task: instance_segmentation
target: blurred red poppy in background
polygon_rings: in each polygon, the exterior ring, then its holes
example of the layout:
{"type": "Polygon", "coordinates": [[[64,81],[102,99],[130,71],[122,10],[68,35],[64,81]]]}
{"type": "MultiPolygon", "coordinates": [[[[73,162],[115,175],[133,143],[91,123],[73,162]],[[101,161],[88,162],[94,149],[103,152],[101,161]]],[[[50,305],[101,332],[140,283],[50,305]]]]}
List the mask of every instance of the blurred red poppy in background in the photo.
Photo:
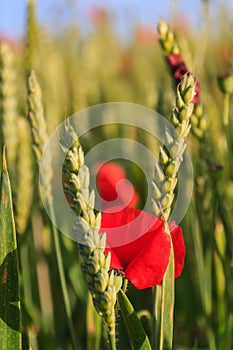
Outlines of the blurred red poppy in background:
{"type": "MultiPolygon", "coordinates": [[[[183,75],[189,72],[181,55],[177,54],[171,54],[167,56],[167,61],[171,70],[173,77],[177,85],[180,83],[183,77],[183,75]]],[[[199,82],[195,77],[196,85],[195,91],[196,93],[192,102],[195,104],[199,104],[200,84],[199,82]]]]}
{"type": "Polygon", "coordinates": [[[127,179],[127,175],[123,167],[113,162],[109,162],[100,166],[100,167],[97,171],[96,183],[98,191],[100,195],[101,207],[104,210],[109,207],[118,205],[134,207],[138,204],[139,200],[139,196],[137,192],[131,183],[127,179]]]}
{"type": "Polygon", "coordinates": [[[156,30],[152,27],[143,25],[139,25],[136,29],[136,34],[135,32],[137,42],[141,44],[142,46],[149,47],[154,45],[156,40],[158,36],[156,30]]]}
{"type": "MultiPolygon", "coordinates": [[[[124,272],[126,278],[138,289],[143,289],[162,284],[163,277],[168,265],[171,245],[169,236],[164,229],[164,221],[146,212],[134,208],[124,207],[115,207],[114,211],[102,213],[101,232],[106,234],[106,252],[111,252],[111,267],[121,270],[124,272]]],[[[173,243],[175,262],[175,277],[180,276],[184,265],[185,247],[181,228],[174,223],[169,226],[173,243]]]]}
{"type": "Polygon", "coordinates": [[[109,18],[109,14],[106,8],[102,6],[96,5],[94,5],[90,8],[89,13],[89,18],[93,23],[97,25],[106,24],[109,18]]]}

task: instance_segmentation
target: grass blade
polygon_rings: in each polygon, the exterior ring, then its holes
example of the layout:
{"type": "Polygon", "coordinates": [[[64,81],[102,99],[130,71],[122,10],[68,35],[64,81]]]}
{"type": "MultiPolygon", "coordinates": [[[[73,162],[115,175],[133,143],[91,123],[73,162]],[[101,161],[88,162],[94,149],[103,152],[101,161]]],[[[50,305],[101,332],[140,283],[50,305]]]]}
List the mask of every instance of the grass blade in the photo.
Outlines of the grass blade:
{"type": "Polygon", "coordinates": [[[150,350],[151,346],[149,340],[141,323],[133,307],[125,293],[121,290],[120,290],[117,296],[120,307],[121,314],[123,318],[127,331],[128,331],[131,347],[134,350],[150,350]]]}
{"type": "Polygon", "coordinates": [[[1,304],[0,313],[0,349],[3,350],[12,349],[16,350],[21,349],[20,316],[19,286],[18,277],[18,272],[17,249],[15,229],[12,206],[11,190],[9,178],[6,165],[5,154],[3,154],[3,164],[0,181],[0,240],[0,306],[1,304]]]}

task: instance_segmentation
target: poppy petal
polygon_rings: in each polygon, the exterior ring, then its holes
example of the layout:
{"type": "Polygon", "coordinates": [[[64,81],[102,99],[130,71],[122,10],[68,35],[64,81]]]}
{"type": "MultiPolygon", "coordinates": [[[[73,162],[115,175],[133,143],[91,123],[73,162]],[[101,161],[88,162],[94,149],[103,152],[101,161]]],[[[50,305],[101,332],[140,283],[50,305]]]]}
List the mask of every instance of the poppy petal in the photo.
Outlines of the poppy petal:
{"type": "Polygon", "coordinates": [[[153,237],[159,232],[163,232],[163,221],[148,213],[134,208],[126,207],[115,207],[110,209],[112,211],[102,213],[101,229],[100,232],[106,232],[106,243],[107,251],[115,250],[114,251],[122,265],[125,270],[129,264],[138,254],[141,251],[142,247],[149,245],[153,237]]]}
{"type": "Polygon", "coordinates": [[[131,262],[125,271],[125,275],[130,281],[137,289],[143,289],[155,286],[156,285],[160,285],[169,262],[170,246],[170,238],[165,232],[161,231],[154,235],[154,236],[150,241],[148,245],[142,247],[140,252],[131,262]]]}
{"type": "Polygon", "coordinates": [[[113,268],[120,270],[124,271],[122,270],[124,270],[122,265],[120,261],[119,260],[117,255],[113,249],[109,250],[111,249],[106,249],[105,253],[106,251],[106,253],[109,252],[111,253],[111,262],[110,267],[113,268]]]}
{"type": "Polygon", "coordinates": [[[170,253],[170,239],[172,239],[174,249],[175,267],[175,277],[180,276],[184,265],[185,249],[181,226],[177,226],[174,222],[170,224],[171,238],[164,232],[164,221],[146,212],[134,208],[126,207],[113,207],[111,211],[102,213],[101,229],[100,232],[106,232],[107,242],[106,253],[111,251],[111,267],[123,270],[127,279],[138,289],[143,289],[155,286],[161,284],[165,272],[168,265],[170,253]]]}
{"type": "Polygon", "coordinates": [[[180,276],[184,266],[185,253],[186,251],[183,237],[182,232],[182,228],[174,224],[173,222],[172,227],[171,235],[172,239],[174,252],[175,266],[175,278],[179,277],[180,276]]]}
{"type": "Polygon", "coordinates": [[[98,166],[97,171],[96,183],[100,196],[103,200],[100,205],[105,209],[108,207],[108,203],[104,202],[105,201],[111,202],[116,201],[115,203],[110,203],[113,205],[118,205],[131,206],[133,207],[137,205],[139,201],[139,196],[133,186],[128,182],[126,173],[123,167],[117,164],[112,162],[108,162],[98,166]],[[125,179],[127,181],[121,181],[125,179]]]}

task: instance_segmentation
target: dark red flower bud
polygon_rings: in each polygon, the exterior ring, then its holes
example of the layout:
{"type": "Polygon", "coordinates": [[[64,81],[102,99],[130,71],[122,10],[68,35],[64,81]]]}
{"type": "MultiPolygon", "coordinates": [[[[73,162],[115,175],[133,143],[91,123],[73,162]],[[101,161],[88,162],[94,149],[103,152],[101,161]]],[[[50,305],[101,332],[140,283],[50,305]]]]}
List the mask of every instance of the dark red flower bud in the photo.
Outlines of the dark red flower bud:
{"type": "MultiPolygon", "coordinates": [[[[184,74],[189,73],[189,71],[186,66],[184,61],[181,55],[177,54],[171,54],[166,57],[174,79],[176,84],[176,86],[180,83],[182,79],[184,74]]],[[[195,78],[196,83],[196,87],[195,90],[196,94],[192,102],[195,104],[199,104],[200,85],[199,81],[195,78]]]]}

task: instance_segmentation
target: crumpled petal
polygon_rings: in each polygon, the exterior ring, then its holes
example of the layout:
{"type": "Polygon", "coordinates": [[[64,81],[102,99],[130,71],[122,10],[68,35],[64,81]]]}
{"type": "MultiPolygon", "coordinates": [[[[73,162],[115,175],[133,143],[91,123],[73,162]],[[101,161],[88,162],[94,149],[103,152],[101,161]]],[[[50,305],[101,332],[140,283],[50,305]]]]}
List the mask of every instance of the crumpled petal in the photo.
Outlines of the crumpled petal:
{"type": "Polygon", "coordinates": [[[137,242],[140,247],[140,251],[131,262],[126,269],[125,275],[130,281],[137,289],[143,289],[155,286],[161,284],[165,272],[168,265],[170,252],[170,237],[161,229],[156,231],[152,231],[144,236],[148,236],[143,240],[147,240],[146,244],[142,244],[139,239],[137,242]]]}
{"type": "Polygon", "coordinates": [[[174,251],[175,269],[175,278],[179,277],[181,275],[184,265],[185,255],[186,251],[183,237],[182,232],[182,228],[174,223],[172,223],[171,231],[171,235],[173,246],[174,251]]]}
{"type": "MultiPolygon", "coordinates": [[[[123,270],[127,279],[138,289],[143,289],[155,286],[161,284],[165,272],[168,265],[170,253],[170,237],[164,232],[164,222],[160,219],[148,213],[132,208],[115,207],[109,212],[102,213],[101,232],[106,232],[107,244],[106,252],[111,251],[111,267],[123,270]]],[[[184,263],[185,250],[184,241],[182,235],[182,229],[173,222],[170,227],[174,250],[175,264],[175,277],[178,277],[182,271],[184,263]]]]}
{"type": "Polygon", "coordinates": [[[106,232],[106,247],[110,249],[114,249],[115,254],[118,256],[124,269],[128,266],[132,259],[140,252],[141,248],[151,240],[150,235],[154,236],[154,232],[163,231],[163,221],[155,216],[134,208],[118,206],[110,209],[102,214],[101,227],[100,233],[106,232]]]}

